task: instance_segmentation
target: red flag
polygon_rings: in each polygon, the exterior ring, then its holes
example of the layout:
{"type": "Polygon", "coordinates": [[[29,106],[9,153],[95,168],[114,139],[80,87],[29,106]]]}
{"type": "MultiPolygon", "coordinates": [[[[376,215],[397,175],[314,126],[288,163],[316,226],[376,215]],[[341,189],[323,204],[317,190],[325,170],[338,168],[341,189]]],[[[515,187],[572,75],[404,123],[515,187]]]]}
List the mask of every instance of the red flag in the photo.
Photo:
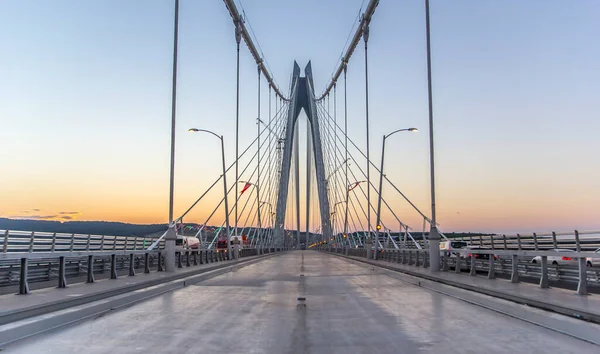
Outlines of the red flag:
{"type": "Polygon", "coordinates": [[[240,195],[244,193],[252,184],[250,182],[246,182],[246,183],[244,187],[240,193],[240,195]]]}
{"type": "Polygon", "coordinates": [[[360,182],[355,182],[354,185],[350,186],[348,190],[349,191],[350,191],[357,187],[362,181],[358,181],[360,182]]]}

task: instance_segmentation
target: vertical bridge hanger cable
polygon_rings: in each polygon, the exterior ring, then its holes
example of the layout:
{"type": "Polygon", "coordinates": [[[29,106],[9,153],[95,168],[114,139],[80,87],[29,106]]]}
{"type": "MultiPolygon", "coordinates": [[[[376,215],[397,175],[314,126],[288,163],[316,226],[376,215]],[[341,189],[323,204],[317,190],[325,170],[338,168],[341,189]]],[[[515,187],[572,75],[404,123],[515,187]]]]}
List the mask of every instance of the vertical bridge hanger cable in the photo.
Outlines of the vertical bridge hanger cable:
{"type": "Polygon", "coordinates": [[[243,19],[235,4],[234,0],[223,0],[231,16],[235,26],[239,24],[241,31],[241,35],[251,53],[270,86],[272,87],[277,96],[286,101],[290,100],[282,92],[277,84],[276,84],[272,75],[265,64],[265,62],[262,58],[247,29],[243,19]]]}

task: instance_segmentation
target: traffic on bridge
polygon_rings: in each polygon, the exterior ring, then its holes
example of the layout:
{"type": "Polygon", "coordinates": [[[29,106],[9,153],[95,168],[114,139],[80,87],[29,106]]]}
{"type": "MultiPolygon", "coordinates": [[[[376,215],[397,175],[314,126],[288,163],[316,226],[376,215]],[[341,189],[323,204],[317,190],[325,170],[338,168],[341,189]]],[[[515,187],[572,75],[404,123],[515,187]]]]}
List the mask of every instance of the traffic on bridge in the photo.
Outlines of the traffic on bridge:
{"type": "Polygon", "coordinates": [[[0,132],[0,352],[21,353],[600,353],[600,175],[597,106],[600,54],[590,33],[600,33],[598,3],[410,0],[287,1],[90,1],[32,2],[5,0],[0,5],[0,23],[8,51],[0,60],[2,97],[0,132]]]}

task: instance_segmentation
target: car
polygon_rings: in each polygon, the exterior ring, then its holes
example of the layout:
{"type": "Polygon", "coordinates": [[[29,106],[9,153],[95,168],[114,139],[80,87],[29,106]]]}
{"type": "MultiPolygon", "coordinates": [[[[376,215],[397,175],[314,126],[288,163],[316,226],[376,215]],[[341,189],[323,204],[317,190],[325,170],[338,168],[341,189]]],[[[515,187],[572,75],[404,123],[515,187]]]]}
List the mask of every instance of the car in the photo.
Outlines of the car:
{"type": "Polygon", "coordinates": [[[457,257],[458,253],[459,252],[451,252],[454,250],[458,250],[463,249],[468,246],[467,242],[463,241],[447,240],[449,241],[444,241],[440,242],[440,250],[443,251],[449,251],[445,254],[451,258],[457,257]]]}
{"type": "Polygon", "coordinates": [[[467,242],[463,241],[447,240],[449,241],[444,241],[440,242],[440,250],[445,250],[450,251],[454,249],[461,249],[467,247],[467,242]]]}
{"type": "Polygon", "coordinates": [[[599,256],[595,257],[590,257],[586,258],[586,264],[588,267],[599,266],[600,264],[600,247],[593,252],[595,253],[599,256]]]}
{"type": "MultiPolygon", "coordinates": [[[[554,251],[560,254],[559,255],[553,256],[548,256],[546,261],[550,264],[555,265],[578,265],[577,258],[569,257],[568,253],[573,253],[576,251],[569,249],[560,249],[556,248],[549,251],[554,251]]],[[[534,264],[541,263],[541,256],[535,256],[530,262],[534,264]]]]}
{"type": "MultiPolygon", "coordinates": [[[[479,246],[467,246],[466,248],[465,246],[466,254],[466,258],[470,258],[472,257],[476,259],[485,260],[489,260],[490,258],[490,254],[488,253],[472,253],[470,252],[471,250],[476,251],[492,251],[490,250],[492,249],[479,246]]],[[[494,259],[498,259],[498,255],[493,254],[494,259]]]]}

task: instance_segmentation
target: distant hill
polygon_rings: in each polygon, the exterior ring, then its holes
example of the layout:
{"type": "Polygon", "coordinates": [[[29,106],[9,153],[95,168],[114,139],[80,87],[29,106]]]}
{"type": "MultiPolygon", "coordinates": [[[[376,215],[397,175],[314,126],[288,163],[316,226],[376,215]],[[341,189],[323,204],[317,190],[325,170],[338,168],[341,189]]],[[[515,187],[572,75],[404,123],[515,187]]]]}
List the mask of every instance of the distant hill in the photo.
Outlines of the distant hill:
{"type": "Polygon", "coordinates": [[[152,224],[148,225],[138,224],[131,224],[119,222],[93,221],[75,221],[65,222],[38,220],[30,220],[16,219],[0,218],[0,229],[8,230],[39,231],[65,233],[88,234],[123,236],[144,236],[155,233],[163,232],[167,230],[168,224],[152,224]]]}
{"type": "MultiPolygon", "coordinates": [[[[125,236],[154,236],[159,237],[163,232],[167,230],[168,224],[133,224],[118,222],[96,221],[73,221],[65,222],[38,220],[31,220],[0,218],[0,229],[7,230],[36,231],[67,233],[104,235],[125,236]]],[[[463,233],[454,232],[445,234],[448,238],[486,235],[490,235],[485,233],[463,233]]],[[[209,237],[213,237],[216,227],[210,226],[205,229],[205,234],[208,230],[209,237]]],[[[422,232],[410,232],[415,239],[422,239],[422,232]]],[[[188,232],[184,231],[185,235],[194,235],[198,229],[193,229],[188,232]]],[[[301,231],[301,242],[306,242],[306,233],[301,231]]],[[[246,228],[244,233],[249,235],[252,228],[246,228]]],[[[392,232],[391,236],[398,236],[398,232],[392,232]]],[[[311,233],[312,237],[317,235],[311,233]]]]}

